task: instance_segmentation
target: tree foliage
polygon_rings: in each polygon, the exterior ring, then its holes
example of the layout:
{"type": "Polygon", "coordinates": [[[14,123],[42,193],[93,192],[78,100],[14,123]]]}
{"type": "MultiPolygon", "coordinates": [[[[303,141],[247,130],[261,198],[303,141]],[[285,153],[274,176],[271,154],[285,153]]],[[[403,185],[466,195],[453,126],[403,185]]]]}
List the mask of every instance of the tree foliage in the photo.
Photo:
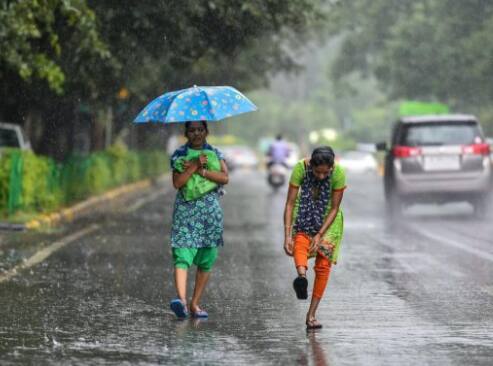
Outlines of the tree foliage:
{"type": "Polygon", "coordinates": [[[444,101],[460,108],[485,104],[493,97],[493,86],[490,81],[493,74],[493,45],[491,38],[493,27],[493,2],[485,0],[458,1],[454,0],[357,0],[349,2],[344,2],[333,15],[337,20],[345,39],[340,56],[333,67],[333,76],[337,80],[354,71],[375,74],[390,97],[444,101]]]}
{"type": "Polygon", "coordinates": [[[267,84],[267,74],[283,70],[294,70],[296,65],[286,48],[295,45],[323,16],[318,0],[287,1],[269,0],[233,1],[229,0],[141,1],[138,6],[127,6],[115,7],[113,1],[88,1],[97,14],[101,27],[101,34],[122,66],[117,81],[129,90],[130,96],[125,102],[126,110],[117,121],[117,129],[124,127],[133,113],[151,99],[166,91],[198,85],[233,85],[244,91],[267,84]]]}
{"type": "Polygon", "coordinates": [[[46,82],[48,88],[59,94],[63,94],[66,77],[66,71],[63,64],[65,60],[78,64],[86,57],[91,56],[101,59],[107,58],[109,55],[97,32],[94,12],[88,8],[83,0],[26,0],[22,1],[3,1],[0,7],[0,47],[2,51],[0,55],[0,77],[4,78],[9,72],[17,74],[26,82],[38,79],[46,82]],[[68,54],[72,50],[72,57],[68,54]]]}
{"type": "MultiPolygon", "coordinates": [[[[297,68],[288,49],[298,44],[312,27],[319,25],[324,13],[320,5],[321,0],[251,0],[247,1],[207,0],[163,0],[120,3],[108,0],[3,0],[0,6],[0,95],[6,103],[0,110],[0,117],[21,123],[33,120],[40,131],[31,134],[40,137],[39,146],[56,146],[67,153],[73,147],[75,131],[86,123],[94,136],[100,136],[107,127],[109,119],[114,118],[112,133],[116,134],[130,123],[131,119],[147,101],[166,91],[196,84],[231,84],[245,90],[265,84],[269,73],[297,68]]],[[[93,143],[93,148],[102,147],[93,143]]]]}

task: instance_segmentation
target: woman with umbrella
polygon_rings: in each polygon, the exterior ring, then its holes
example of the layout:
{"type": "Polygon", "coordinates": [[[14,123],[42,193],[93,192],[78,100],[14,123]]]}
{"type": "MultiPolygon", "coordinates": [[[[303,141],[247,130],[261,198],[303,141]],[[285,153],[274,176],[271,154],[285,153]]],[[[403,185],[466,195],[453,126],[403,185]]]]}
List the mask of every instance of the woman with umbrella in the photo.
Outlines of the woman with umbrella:
{"type": "Polygon", "coordinates": [[[308,265],[308,258],[316,257],[314,269],[315,273],[315,279],[310,306],[306,316],[306,323],[307,329],[317,329],[322,327],[315,317],[318,306],[327,285],[331,266],[336,263],[343,232],[343,217],[340,207],[345,187],[345,174],[343,168],[334,163],[334,153],[331,147],[324,146],[314,149],[310,159],[303,159],[294,166],[290,181],[284,214],[285,234],[284,249],[287,255],[294,257],[294,261],[298,276],[293,283],[296,294],[299,299],[304,299],[308,298],[306,273],[308,265]]]}
{"type": "Polygon", "coordinates": [[[170,302],[170,307],[179,319],[184,319],[190,315],[200,318],[208,318],[208,313],[200,307],[200,301],[212,268],[217,258],[218,248],[223,245],[223,212],[219,202],[221,186],[228,183],[228,173],[223,154],[205,141],[209,133],[207,121],[217,121],[244,113],[255,111],[257,107],[235,88],[227,86],[194,87],[166,93],[151,101],[135,118],[134,123],[185,123],[185,136],[188,142],[176,150],[171,156],[171,166],[173,173],[173,186],[178,190],[175,201],[171,234],[171,241],[177,297],[170,302]],[[187,304],[186,291],[188,269],[193,264],[197,266],[197,270],[193,295],[190,304],[187,304]]]}
{"type": "Polygon", "coordinates": [[[188,142],[176,150],[171,157],[171,166],[173,170],[173,185],[178,191],[175,202],[171,235],[171,241],[174,264],[175,285],[177,293],[177,298],[171,301],[170,306],[178,318],[186,318],[190,312],[193,317],[203,318],[208,317],[208,313],[200,307],[200,300],[218,254],[218,247],[223,245],[223,213],[219,201],[220,193],[218,185],[224,185],[228,183],[228,173],[223,154],[218,150],[207,143],[208,127],[206,121],[200,122],[186,122],[185,127],[185,136],[188,142]],[[193,295],[189,307],[187,303],[186,293],[188,268],[193,264],[197,265],[197,270],[193,295]]]}

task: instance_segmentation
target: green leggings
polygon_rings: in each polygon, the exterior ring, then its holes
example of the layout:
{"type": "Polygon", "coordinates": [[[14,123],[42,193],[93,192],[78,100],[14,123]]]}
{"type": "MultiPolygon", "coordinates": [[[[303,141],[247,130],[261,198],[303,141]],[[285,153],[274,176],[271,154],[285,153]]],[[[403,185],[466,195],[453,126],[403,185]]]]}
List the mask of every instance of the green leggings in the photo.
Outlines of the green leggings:
{"type": "Polygon", "coordinates": [[[174,263],[175,268],[188,269],[193,263],[201,270],[205,272],[210,272],[217,258],[218,254],[218,247],[211,247],[209,248],[172,248],[172,252],[174,263]]]}

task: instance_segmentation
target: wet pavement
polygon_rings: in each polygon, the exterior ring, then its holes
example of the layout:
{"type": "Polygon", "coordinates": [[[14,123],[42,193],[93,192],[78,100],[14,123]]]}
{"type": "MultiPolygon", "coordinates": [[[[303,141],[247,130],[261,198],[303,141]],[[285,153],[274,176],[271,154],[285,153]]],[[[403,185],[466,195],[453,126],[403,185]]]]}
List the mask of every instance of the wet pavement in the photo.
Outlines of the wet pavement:
{"type": "Polygon", "coordinates": [[[91,227],[95,229],[65,245],[41,262],[0,283],[0,364],[71,365],[111,364],[118,365],[188,364],[207,365],[227,364],[272,365],[490,365],[493,358],[493,230],[490,219],[481,222],[473,219],[468,204],[410,208],[402,223],[388,222],[383,213],[381,178],[370,175],[350,177],[344,203],[346,231],[339,262],[333,269],[326,294],[319,308],[318,318],[324,326],[323,330],[307,333],[303,323],[309,302],[297,300],[291,286],[295,273],[293,263],[282,251],[282,214],[285,192],[274,193],[251,172],[234,172],[223,201],[225,212],[225,243],[203,299],[203,305],[211,315],[208,320],[177,321],[167,307],[174,294],[168,238],[173,197],[168,188],[126,203],[105,215],[99,214],[64,228],[42,234],[22,233],[9,234],[9,245],[2,245],[0,249],[12,256],[12,263],[3,264],[3,269],[11,268],[36,246],[47,247],[69,235],[91,227]]]}

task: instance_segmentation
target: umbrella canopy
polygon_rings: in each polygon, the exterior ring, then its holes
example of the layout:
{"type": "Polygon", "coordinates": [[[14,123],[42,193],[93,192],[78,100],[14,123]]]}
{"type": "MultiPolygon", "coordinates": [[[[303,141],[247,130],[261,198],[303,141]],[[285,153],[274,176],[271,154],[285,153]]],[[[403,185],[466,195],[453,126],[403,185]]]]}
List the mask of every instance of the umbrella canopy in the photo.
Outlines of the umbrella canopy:
{"type": "Polygon", "coordinates": [[[214,86],[210,87],[198,86],[166,93],[158,97],[149,103],[135,118],[134,123],[145,123],[149,122],[170,123],[182,123],[188,121],[217,121],[240,114],[257,110],[257,107],[245,96],[233,87],[227,86],[214,86]]]}

